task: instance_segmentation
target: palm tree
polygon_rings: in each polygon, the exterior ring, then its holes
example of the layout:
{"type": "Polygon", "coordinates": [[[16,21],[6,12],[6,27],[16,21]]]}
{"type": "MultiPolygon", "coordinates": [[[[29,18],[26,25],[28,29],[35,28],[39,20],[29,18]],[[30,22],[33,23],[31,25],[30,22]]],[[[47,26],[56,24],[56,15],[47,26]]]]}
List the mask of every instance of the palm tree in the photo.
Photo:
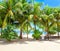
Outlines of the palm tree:
{"type": "Polygon", "coordinates": [[[4,18],[5,16],[5,11],[3,5],[2,7],[3,2],[0,2],[0,23],[1,33],[2,35],[2,29],[3,27],[2,28],[4,18]]]}
{"type": "Polygon", "coordinates": [[[28,38],[28,34],[32,31],[32,27],[30,23],[31,22],[27,22],[24,24],[23,31],[25,33],[27,33],[27,40],[28,38]]]}
{"type": "Polygon", "coordinates": [[[49,40],[49,32],[50,28],[54,25],[54,17],[52,13],[53,13],[52,10],[52,8],[46,7],[43,9],[43,15],[40,15],[40,19],[39,19],[41,24],[44,28],[47,33],[48,38],[49,40]]]}
{"type": "Polygon", "coordinates": [[[33,17],[34,27],[36,31],[36,24],[38,21],[40,14],[42,3],[34,3],[33,1],[34,5],[33,13],[33,17]]]}
{"type": "Polygon", "coordinates": [[[4,19],[3,19],[3,27],[5,27],[6,25],[11,23],[11,19],[14,19],[14,7],[15,7],[15,5],[17,3],[13,2],[13,0],[9,0],[7,1],[7,0],[3,0],[2,3],[0,4],[3,7],[3,9],[1,9],[2,10],[1,13],[3,13],[2,15],[4,15],[0,17],[3,17],[4,19]],[[14,4],[15,3],[15,4],[14,4]],[[3,16],[4,16],[4,17],[3,16]]]}
{"type": "MultiPolygon", "coordinates": [[[[14,20],[15,18],[13,17],[17,17],[14,15],[16,15],[19,17],[20,15],[17,15],[18,13],[20,14],[21,12],[20,8],[21,9],[23,10],[24,9],[20,7],[22,7],[21,3],[25,3],[23,2],[27,0],[22,1],[20,0],[3,0],[1,4],[0,4],[2,8],[3,6],[3,9],[0,9],[4,11],[2,12],[4,17],[3,26],[4,28],[7,24],[11,24],[11,19],[14,20]]],[[[22,24],[23,21],[20,21],[21,20],[19,20],[21,24],[22,24]]],[[[21,17],[22,20],[25,20],[23,19],[25,18],[22,19],[22,17],[21,17]]],[[[21,28],[21,32],[22,34],[22,30],[21,28]]],[[[21,18],[18,18],[19,19],[21,18]]]]}
{"type": "Polygon", "coordinates": [[[16,16],[15,20],[19,22],[20,26],[20,37],[22,40],[22,36],[23,28],[27,21],[28,22],[29,21],[28,18],[30,16],[31,12],[32,9],[31,10],[32,6],[31,8],[31,4],[28,3],[27,0],[23,1],[25,0],[23,0],[18,4],[21,4],[17,6],[20,7],[15,10],[17,10],[15,14],[15,18],[16,16]]]}
{"type": "Polygon", "coordinates": [[[57,27],[58,37],[59,39],[59,27],[60,21],[59,23],[60,17],[60,8],[54,8],[54,15],[56,22],[57,27]]]}

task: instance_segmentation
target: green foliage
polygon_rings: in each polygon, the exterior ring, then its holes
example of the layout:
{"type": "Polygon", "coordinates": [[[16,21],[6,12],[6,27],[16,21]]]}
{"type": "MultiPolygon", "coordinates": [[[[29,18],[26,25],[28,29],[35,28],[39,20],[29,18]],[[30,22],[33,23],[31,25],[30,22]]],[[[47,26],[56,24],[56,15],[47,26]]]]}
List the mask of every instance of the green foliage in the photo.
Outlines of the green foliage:
{"type": "Polygon", "coordinates": [[[2,36],[2,38],[4,38],[9,41],[10,41],[17,38],[18,37],[17,33],[13,30],[12,26],[8,25],[3,31],[2,36]]]}
{"type": "Polygon", "coordinates": [[[0,28],[2,24],[2,20],[0,16],[0,28]]]}
{"type": "Polygon", "coordinates": [[[35,30],[35,32],[34,29],[35,29],[36,29],[36,24],[37,26],[37,27],[41,28],[49,34],[55,34],[56,32],[60,32],[60,8],[52,8],[48,6],[47,6],[42,9],[41,10],[42,3],[35,2],[35,0],[30,0],[30,4],[29,2],[26,1],[28,0],[10,0],[6,1],[8,0],[2,0],[4,1],[0,2],[0,28],[4,28],[3,32],[2,37],[8,40],[11,40],[16,38],[17,36],[16,32],[12,30],[14,29],[10,26],[6,26],[9,24],[14,24],[14,26],[17,25],[15,26],[20,28],[18,29],[23,29],[23,32],[27,33],[28,34],[29,34],[33,27],[33,23],[35,27],[33,30],[34,32],[34,34],[32,35],[35,39],[39,39],[41,34],[43,33],[39,32],[39,30],[35,30]],[[18,23],[16,24],[13,23],[16,21],[18,21],[18,23]],[[52,28],[55,27],[57,28],[52,28]]]}
{"type": "Polygon", "coordinates": [[[41,34],[42,34],[39,30],[35,30],[33,35],[31,36],[35,39],[38,40],[39,39],[41,34]]]}
{"type": "Polygon", "coordinates": [[[52,30],[48,32],[48,33],[52,35],[57,33],[55,32],[57,31],[52,30]]]}
{"type": "Polygon", "coordinates": [[[50,35],[56,34],[57,30],[57,29],[56,25],[52,25],[54,26],[49,27],[48,34],[52,34],[50,35]]]}

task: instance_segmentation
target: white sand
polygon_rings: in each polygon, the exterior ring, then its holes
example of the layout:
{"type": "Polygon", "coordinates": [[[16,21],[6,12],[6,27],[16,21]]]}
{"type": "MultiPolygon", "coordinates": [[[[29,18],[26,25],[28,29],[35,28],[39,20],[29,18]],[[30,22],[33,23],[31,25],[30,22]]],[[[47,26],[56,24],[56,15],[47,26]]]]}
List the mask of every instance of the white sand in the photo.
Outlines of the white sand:
{"type": "MultiPolygon", "coordinates": [[[[60,51],[60,40],[48,41],[36,41],[29,39],[28,41],[24,40],[20,40],[19,42],[9,43],[4,42],[6,43],[2,43],[0,40],[0,51],[60,51]]],[[[30,35],[29,37],[31,38],[30,35]]],[[[25,34],[25,36],[26,36],[26,35],[25,34]]]]}

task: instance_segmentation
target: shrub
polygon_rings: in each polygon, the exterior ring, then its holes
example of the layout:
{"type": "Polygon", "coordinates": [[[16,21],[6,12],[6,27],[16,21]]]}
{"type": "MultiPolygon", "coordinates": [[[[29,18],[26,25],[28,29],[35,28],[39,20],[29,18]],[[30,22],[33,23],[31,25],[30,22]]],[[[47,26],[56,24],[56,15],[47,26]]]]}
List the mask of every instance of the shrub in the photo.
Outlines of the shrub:
{"type": "Polygon", "coordinates": [[[17,33],[13,30],[12,26],[8,25],[3,31],[2,29],[2,36],[1,34],[2,38],[3,38],[9,41],[10,41],[17,38],[18,37],[17,33]]]}
{"type": "Polygon", "coordinates": [[[33,35],[31,36],[35,39],[38,40],[41,36],[42,33],[38,30],[35,30],[33,35]]]}
{"type": "Polygon", "coordinates": [[[56,34],[56,31],[55,30],[51,30],[47,32],[49,33],[48,34],[52,35],[56,34]]]}

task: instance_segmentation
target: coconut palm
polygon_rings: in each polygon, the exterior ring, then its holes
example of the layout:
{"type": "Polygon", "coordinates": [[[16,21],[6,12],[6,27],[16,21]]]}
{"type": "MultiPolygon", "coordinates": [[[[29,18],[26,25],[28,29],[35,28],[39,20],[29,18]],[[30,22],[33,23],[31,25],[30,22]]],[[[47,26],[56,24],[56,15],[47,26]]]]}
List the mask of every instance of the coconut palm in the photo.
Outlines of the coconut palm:
{"type": "Polygon", "coordinates": [[[0,23],[1,33],[2,35],[2,28],[3,22],[5,15],[5,11],[3,5],[2,7],[2,2],[0,2],[0,23]]]}
{"type": "MultiPolygon", "coordinates": [[[[4,21],[3,21],[3,24],[4,26],[3,27],[5,27],[7,24],[11,24],[11,19],[15,19],[14,17],[15,17],[15,14],[18,14],[19,13],[20,14],[21,13],[22,14],[22,12],[21,12],[21,8],[23,10],[23,8],[22,8],[22,3],[24,3],[24,1],[26,1],[27,0],[21,1],[21,0],[3,0],[2,3],[0,4],[2,8],[3,7],[3,9],[0,9],[3,10],[4,12],[3,12],[4,15],[3,16],[4,16],[4,21]]],[[[22,19],[22,17],[23,15],[21,15],[21,19],[24,20],[24,18],[22,19]]],[[[19,17],[20,15],[17,15],[17,17],[19,17]]],[[[20,22],[22,24],[21,22],[24,22],[19,20],[20,22]]],[[[23,7],[24,7],[24,4],[23,7]]],[[[17,18],[20,19],[20,18],[17,18]]],[[[22,31],[22,28],[21,31],[22,31]]],[[[24,10],[25,11],[25,10],[24,10]]]]}
{"type": "Polygon", "coordinates": [[[54,15],[56,22],[57,27],[58,37],[59,39],[59,31],[60,21],[59,23],[60,17],[60,8],[54,8],[54,15]]]}
{"type": "Polygon", "coordinates": [[[20,26],[20,36],[21,40],[22,38],[23,27],[26,23],[27,21],[28,23],[29,19],[28,17],[30,16],[31,12],[32,9],[31,4],[28,3],[27,0],[23,1],[25,0],[23,0],[20,2],[20,6],[18,3],[18,6],[16,10],[17,10],[15,14],[15,18],[16,16],[15,20],[19,22],[20,26]]]}
{"type": "Polygon", "coordinates": [[[0,19],[1,23],[0,21],[0,27],[3,28],[5,28],[9,23],[9,25],[12,24],[12,23],[15,18],[14,19],[16,8],[18,6],[16,6],[19,2],[21,0],[3,0],[0,4],[0,8],[1,6],[0,11],[0,19]]]}
{"type": "Polygon", "coordinates": [[[23,31],[23,32],[27,34],[27,40],[28,38],[29,33],[33,30],[31,29],[33,29],[30,23],[31,22],[26,22],[26,24],[24,24],[23,31]]]}
{"type": "Polygon", "coordinates": [[[10,24],[12,19],[14,19],[15,8],[17,3],[18,4],[19,1],[16,1],[16,0],[8,0],[8,1],[7,0],[3,0],[0,5],[1,5],[1,7],[4,7],[1,9],[1,13],[4,13],[2,14],[3,16],[1,16],[1,17],[5,18],[3,19],[4,21],[3,21],[3,27],[5,27],[7,24],[10,24]],[[3,17],[4,16],[4,17],[3,17]]]}
{"type": "Polygon", "coordinates": [[[53,13],[52,10],[52,8],[46,7],[43,9],[43,15],[40,15],[40,19],[39,19],[41,24],[44,28],[47,33],[48,37],[49,40],[50,28],[54,25],[55,25],[54,21],[54,17],[52,13],[53,13]]]}
{"type": "Polygon", "coordinates": [[[40,14],[41,9],[40,11],[40,9],[42,5],[42,3],[34,3],[33,15],[33,20],[35,29],[36,31],[36,24],[38,21],[40,14]]]}

